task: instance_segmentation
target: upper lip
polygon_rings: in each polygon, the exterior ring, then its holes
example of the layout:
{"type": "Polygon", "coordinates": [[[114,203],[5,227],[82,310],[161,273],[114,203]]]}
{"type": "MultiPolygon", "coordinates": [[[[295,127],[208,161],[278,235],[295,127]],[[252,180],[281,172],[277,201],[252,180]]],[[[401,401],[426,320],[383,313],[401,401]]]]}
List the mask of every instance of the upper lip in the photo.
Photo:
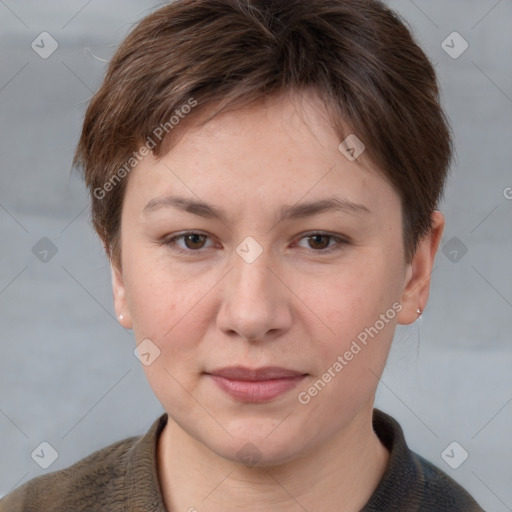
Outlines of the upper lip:
{"type": "Polygon", "coordinates": [[[218,376],[232,380],[249,381],[259,381],[275,379],[296,377],[305,375],[305,373],[280,367],[262,367],[253,369],[241,366],[234,367],[226,367],[207,372],[208,374],[218,376]]]}

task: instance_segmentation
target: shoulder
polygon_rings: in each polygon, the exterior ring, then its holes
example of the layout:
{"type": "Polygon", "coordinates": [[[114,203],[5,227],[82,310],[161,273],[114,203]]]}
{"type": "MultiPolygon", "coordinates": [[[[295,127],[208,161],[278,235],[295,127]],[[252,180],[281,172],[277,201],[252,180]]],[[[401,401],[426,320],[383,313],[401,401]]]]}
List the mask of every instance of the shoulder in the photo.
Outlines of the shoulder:
{"type": "Polygon", "coordinates": [[[94,500],[101,500],[108,496],[107,500],[112,502],[114,512],[116,496],[121,496],[122,492],[125,468],[130,451],[138,438],[132,437],[97,451],[67,468],[37,477],[18,488],[0,501],[0,512],[26,512],[83,510],[92,512],[93,508],[87,508],[91,497],[94,496],[94,500]]]}
{"type": "Polygon", "coordinates": [[[418,512],[426,512],[432,510],[440,510],[468,512],[484,512],[483,510],[467,491],[447,474],[430,462],[414,452],[410,452],[418,470],[418,492],[421,493],[421,506],[418,512]]]}
{"type": "Polygon", "coordinates": [[[443,471],[427,460],[409,449],[402,430],[399,424],[395,419],[375,408],[373,419],[373,427],[380,440],[390,453],[388,467],[379,485],[363,511],[368,512],[382,512],[386,511],[401,512],[442,512],[446,511],[455,512],[485,512],[465,489],[443,471]]]}

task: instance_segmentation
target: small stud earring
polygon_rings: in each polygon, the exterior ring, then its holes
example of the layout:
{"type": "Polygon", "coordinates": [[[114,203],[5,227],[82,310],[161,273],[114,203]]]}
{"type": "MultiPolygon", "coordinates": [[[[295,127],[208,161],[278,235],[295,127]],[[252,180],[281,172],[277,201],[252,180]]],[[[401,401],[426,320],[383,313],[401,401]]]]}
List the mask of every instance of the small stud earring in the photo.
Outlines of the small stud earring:
{"type": "Polygon", "coordinates": [[[415,323],[416,323],[418,332],[418,338],[417,353],[417,357],[419,357],[419,353],[421,341],[421,332],[422,312],[421,308],[418,307],[416,311],[418,316],[418,317],[415,323]]]}
{"type": "Polygon", "coordinates": [[[124,319],[124,315],[122,314],[119,315],[119,320],[123,321],[122,320],[124,319]]]}

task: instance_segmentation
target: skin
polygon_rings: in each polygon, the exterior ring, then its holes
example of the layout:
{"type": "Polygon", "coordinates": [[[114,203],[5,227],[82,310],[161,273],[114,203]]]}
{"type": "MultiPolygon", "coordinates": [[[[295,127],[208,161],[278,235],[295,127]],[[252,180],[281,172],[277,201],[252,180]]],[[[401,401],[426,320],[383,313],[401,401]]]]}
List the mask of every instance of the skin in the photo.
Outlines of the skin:
{"type": "Polygon", "coordinates": [[[177,144],[159,161],[149,154],[129,175],[123,207],[121,229],[121,268],[111,265],[115,307],[124,327],[133,329],[137,343],[149,338],[162,352],[144,371],[152,388],[170,417],[158,444],[159,479],[167,509],[171,511],[302,510],[359,511],[374,492],[385,470],[390,456],[373,431],[371,422],[375,392],[389,351],[396,324],[412,324],[427,304],[432,267],[445,222],[441,212],[432,213],[432,232],[422,239],[411,263],[404,259],[400,198],[383,176],[363,155],[352,163],[337,149],[341,141],[331,127],[321,103],[311,91],[298,98],[291,94],[282,94],[246,108],[220,115],[201,128],[183,124],[177,144]],[[308,374],[296,388],[268,402],[256,404],[240,402],[225,394],[204,371],[235,365],[250,367],[280,366],[308,374]],[[373,324],[396,302],[403,308],[307,405],[298,402],[298,394],[309,389],[345,353],[357,335],[373,324]],[[336,196],[364,206],[370,211],[326,211],[305,217],[274,221],[282,208],[336,196]],[[148,202],[172,195],[203,201],[225,211],[226,219],[207,218],[166,205],[143,212],[148,202]],[[247,263],[235,250],[250,235],[264,251],[253,263],[247,263]],[[255,446],[261,458],[256,465],[244,465],[236,454],[247,442],[255,446]],[[160,241],[192,230],[207,236],[176,240],[174,248],[160,241]],[[347,239],[351,243],[339,243],[325,234],[347,239]],[[175,247],[189,252],[180,255],[175,247]]]}

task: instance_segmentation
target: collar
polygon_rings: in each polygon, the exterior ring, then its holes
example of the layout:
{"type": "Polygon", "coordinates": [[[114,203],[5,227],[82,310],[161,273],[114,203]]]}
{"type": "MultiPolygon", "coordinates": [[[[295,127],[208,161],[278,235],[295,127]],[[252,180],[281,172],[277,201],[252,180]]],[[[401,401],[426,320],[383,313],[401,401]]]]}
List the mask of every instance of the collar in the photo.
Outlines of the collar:
{"type": "MultiPolygon", "coordinates": [[[[414,494],[415,483],[424,479],[422,469],[407,446],[402,429],[395,419],[378,409],[373,410],[373,428],[380,440],[390,453],[390,457],[387,469],[378,486],[361,512],[371,512],[385,510],[390,506],[390,498],[395,503],[410,503],[415,508],[408,508],[410,512],[419,510],[417,498],[414,494]]],[[[127,462],[125,480],[126,490],[129,497],[129,512],[166,512],[157,471],[157,450],[158,440],[168,420],[166,412],[154,422],[148,432],[137,440],[132,447],[127,462]]]]}

